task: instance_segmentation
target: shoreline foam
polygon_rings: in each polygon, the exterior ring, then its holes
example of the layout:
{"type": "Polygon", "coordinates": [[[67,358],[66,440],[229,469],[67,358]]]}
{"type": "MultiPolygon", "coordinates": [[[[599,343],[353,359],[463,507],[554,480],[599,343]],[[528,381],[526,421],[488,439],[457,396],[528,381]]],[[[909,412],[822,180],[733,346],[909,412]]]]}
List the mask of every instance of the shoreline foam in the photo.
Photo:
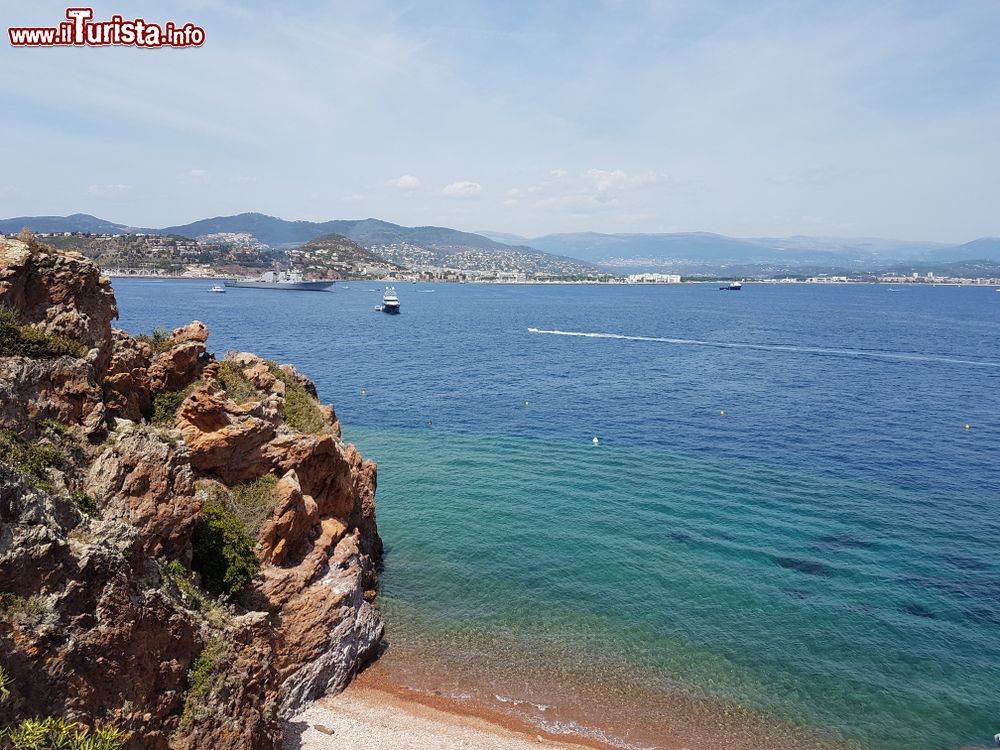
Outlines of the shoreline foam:
{"type": "Polygon", "coordinates": [[[608,749],[612,746],[576,738],[572,741],[503,715],[477,709],[472,703],[461,704],[453,698],[410,692],[405,688],[384,683],[379,685],[355,684],[337,696],[325,697],[285,725],[285,747],[292,750],[430,750],[459,747],[469,750],[532,750],[540,746],[561,750],[608,749]]]}
{"type": "Polygon", "coordinates": [[[638,726],[620,716],[617,720],[591,702],[589,708],[581,703],[568,711],[487,690],[433,669],[433,664],[399,660],[384,656],[357,677],[342,694],[325,697],[285,725],[286,748],[304,750],[411,748],[418,750],[459,747],[475,750],[523,750],[544,745],[561,750],[733,750],[756,747],[790,750],[843,750],[858,747],[847,743],[824,741],[808,732],[765,722],[724,704],[700,701],[696,707],[681,699],[673,701],[675,711],[667,722],[638,726]]]}

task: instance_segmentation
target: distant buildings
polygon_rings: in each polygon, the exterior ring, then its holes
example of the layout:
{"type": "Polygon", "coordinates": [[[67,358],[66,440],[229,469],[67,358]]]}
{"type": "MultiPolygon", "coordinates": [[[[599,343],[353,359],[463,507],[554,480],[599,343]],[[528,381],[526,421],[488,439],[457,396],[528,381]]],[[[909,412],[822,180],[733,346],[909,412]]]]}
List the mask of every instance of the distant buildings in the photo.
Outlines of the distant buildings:
{"type": "Polygon", "coordinates": [[[677,274],[647,273],[627,275],[624,280],[628,283],[653,284],[668,284],[681,283],[681,276],[677,274]]]}

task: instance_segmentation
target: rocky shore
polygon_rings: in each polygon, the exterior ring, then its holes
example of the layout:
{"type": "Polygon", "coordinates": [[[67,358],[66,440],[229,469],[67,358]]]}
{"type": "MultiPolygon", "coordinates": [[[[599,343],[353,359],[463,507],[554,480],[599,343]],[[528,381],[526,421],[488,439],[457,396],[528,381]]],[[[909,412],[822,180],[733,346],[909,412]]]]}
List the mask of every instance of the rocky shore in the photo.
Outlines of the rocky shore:
{"type": "Polygon", "coordinates": [[[131,748],[281,749],[281,723],[324,695],[341,690],[380,647],[384,627],[373,605],[382,548],[375,521],[376,466],[343,441],[334,408],[319,402],[313,382],[292,368],[243,352],[218,359],[207,351],[208,329],[197,321],[171,332],[136,337],[111,326],[118,314],[111,285],[83,255],[51,250],[28,238],[0,241],[0,728],[16,728],[26,720],[49,717],[78,723],[66,732],[102,729],[131,748]]]}

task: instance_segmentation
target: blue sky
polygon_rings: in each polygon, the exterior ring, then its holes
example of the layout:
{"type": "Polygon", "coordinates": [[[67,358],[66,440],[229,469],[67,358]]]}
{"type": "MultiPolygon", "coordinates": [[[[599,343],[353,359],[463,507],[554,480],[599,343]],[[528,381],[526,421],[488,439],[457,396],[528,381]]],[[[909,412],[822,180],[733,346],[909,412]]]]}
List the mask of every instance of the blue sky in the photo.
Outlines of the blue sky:
{"type": "MultiPolygon", "coordinates": [[[[206,28],[207,42],[198,50],[18,49],[0,45],[0,161],[0,216],[85,212],[135,225],[160,226],[252,209],[296,220],[377,217],[408,225],[433,224],[534,235],[571,231],[712,231],[741,236],[876,236],[951,241],[1000,234],[1000,6],[998,2],[494,2],[239,2],[233,1],[119,2],[96,5],[98,20],[116,14],[156,21],[192,21],[206,28]]],[[[2,26],[56,24],[67,5],[40,0],[4,0],[2,26]]]]}

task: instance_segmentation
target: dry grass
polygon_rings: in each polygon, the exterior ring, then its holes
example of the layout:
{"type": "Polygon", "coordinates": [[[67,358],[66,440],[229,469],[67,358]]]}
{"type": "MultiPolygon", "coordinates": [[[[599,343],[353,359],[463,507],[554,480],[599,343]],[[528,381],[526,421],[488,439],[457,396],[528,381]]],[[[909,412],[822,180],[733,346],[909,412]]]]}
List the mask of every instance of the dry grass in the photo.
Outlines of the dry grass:
{"type": "Polygon", "coordinates": [[[218,378],[230,399],[239,404],[261,399],[262,394],[249,380],[243,373],[243,368],[233,360],[226,358],[219,363],[218,378]]]}

